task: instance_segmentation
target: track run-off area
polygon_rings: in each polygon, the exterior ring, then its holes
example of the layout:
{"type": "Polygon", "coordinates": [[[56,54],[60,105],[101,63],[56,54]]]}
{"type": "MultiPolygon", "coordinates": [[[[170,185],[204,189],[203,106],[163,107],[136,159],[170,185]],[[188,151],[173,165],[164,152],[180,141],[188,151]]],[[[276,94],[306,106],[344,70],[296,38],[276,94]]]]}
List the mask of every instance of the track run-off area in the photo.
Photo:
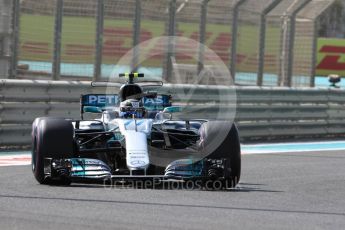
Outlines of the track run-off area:
{"type": "Polygon", "coordinates": [[[69,186],[49,186],[39,185],[35,180],[31,172],[30,161],[30,152],[0,152],[0,176],[0,229],[163,229],[344,229],[345,222],[345,141],[335,141],[333,142],[254,145],[242,145],[242,173],[241,180],[237,188],[223,191],[209,191],[202,189],[179,189],[171,187],[166,188],[144,189],[130,187],[114,186],[107,187],[100,184],[73,184],[69,186]]]}

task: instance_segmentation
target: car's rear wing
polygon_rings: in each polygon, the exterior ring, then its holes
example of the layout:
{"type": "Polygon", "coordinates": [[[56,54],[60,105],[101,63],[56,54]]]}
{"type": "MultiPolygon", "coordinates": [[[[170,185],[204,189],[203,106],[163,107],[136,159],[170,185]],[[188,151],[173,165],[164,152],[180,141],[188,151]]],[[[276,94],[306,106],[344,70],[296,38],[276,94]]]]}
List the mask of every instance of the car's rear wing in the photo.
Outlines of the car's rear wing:
{"type": "MultiPolygon", "coordinates": [[[[116,107],[119,107],[120,101],[120,97],[116,94],[88,94],[86,95],[82,95],[80,99],[80,113],[82,121],[83,119],[83,113],[101,113],[107,110],[115,110],[116,107]]],[[[150,111],[155,111],[153,110],[161,111],[165,108],[171,106],[171,95],[158,95],[154,98],[148,97],[144,97],[141,99],[145,108],[150,111]]]]}

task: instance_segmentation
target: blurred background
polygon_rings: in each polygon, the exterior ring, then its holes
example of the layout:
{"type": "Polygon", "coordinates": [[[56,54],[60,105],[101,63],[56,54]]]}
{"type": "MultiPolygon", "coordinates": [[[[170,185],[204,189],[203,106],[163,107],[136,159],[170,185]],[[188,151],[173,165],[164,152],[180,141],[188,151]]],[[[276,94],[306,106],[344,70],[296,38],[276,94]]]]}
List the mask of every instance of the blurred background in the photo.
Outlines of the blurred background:
{"type": "MultiPolygon", "coordinates": [[[[211,71],[222,85],[233,85],[237,95],[236,101],[227,98],[226,103],[231,103],[236,110],[235,120],[239,128],[242,141],[263,140],[267,141],[286,139],[293,140],[322,138],[337,139],[345,137],[345,90],[345,81],[340,82],[345,73],[345,0],[0,0],[0,143],[6,146],[30,144],[31,123],[36,117],[54,116],[78,119],[80,94],[97,93],[90,86],[89,81],[109,81],[113,71],[122,72],[137,71],[153,77],[171,82],[180,77],[179,83],[190,83],[180,89],[188,91],[200,73],[211,71]],[[234,81],[226,81],[229,71],[234,81]],[[219,70],[225,66],[227,74],[219,70]],[[170,36],[167,41],[161,36],[170,36]],[[120,61],[124,55],[126,61],[120,61]]],[[[213,99],[220,96],[213,92],[210,86],[191,98],[193,106],[214,103],[213,99]]],[[[184,103],[183,98],[179,98],[176,87],[162,87],[169,94],[174,95],[174,103],[184,103]]],[[[205,109],[205,114],[212,113],[212,109],[205,109]]]]}
{"type": "Polygon", "coordinates": [[[140,49],[134,50],[132,59],[128,65],[116,65],[120,58],[141,42],[162,36],[183,36],[204,44],[215,52],[228,67],[237,85],[276,86],[309,87],[330,85],[326,76],[333,74],[345,76],[345,0],[115,0],[0,0],[0,62],[2,67],[0,73],[1,78],[92,80],[107,80],[115,67],[124,71],[136,70],[167,79],[173,78],[177,70],[187,79],[189,75],[195,75],[210,64],[214,58],[206,53],[200,48],[177,43],[173,47],[157,40],[150,46],[150,52],[165,53],[155,55],[140,63],[137,58],[142,54],[140,49]],[[199,62],[185,55],[186,52],[196,54],[199,62]],[[176,63],[171,64],[172,56],[176,63]]]}

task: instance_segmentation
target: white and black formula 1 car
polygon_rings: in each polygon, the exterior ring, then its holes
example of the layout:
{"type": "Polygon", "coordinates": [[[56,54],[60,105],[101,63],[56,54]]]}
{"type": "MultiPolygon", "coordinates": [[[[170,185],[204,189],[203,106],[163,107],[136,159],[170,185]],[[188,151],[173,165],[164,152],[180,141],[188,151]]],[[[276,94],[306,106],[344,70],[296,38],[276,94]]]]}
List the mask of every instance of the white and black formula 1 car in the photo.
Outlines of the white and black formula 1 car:
{"type": "MultiPolygon", "coordinates": [[[[223,187],[234,187],[239,182],[241,169],[241,155],[238,131],[235,125],[229,121],[190,119],[173,119],[173,113],[182,111],[180,107],[171,105],[171,95],[160,95],[155,92],[146,91],[143,82],[134,83],[135,77],[143,77],[143,74],[132,73],[119,75],[129,78],[124,85],[117,83],[120,88],[118,94],[90,94],[81,96],[81,120],[75,120],[60,118],[46,117],[36,118],[32,127],[32,171],[37,181],[42,184],[69,184],[73,182],[104,181],[106,180],[120,182],[140,180],[171,181],[201,181],[205,183],[218,181],[223,187]],[[84,113],[99,113],[99,118],[91,120],[84,119],[84,113]]],[[[92,86],[106,86],[98,82],[93,82],[92,86]]],[[[162,86],[163,82],[156,82],[157,86],[162,86]]]]}

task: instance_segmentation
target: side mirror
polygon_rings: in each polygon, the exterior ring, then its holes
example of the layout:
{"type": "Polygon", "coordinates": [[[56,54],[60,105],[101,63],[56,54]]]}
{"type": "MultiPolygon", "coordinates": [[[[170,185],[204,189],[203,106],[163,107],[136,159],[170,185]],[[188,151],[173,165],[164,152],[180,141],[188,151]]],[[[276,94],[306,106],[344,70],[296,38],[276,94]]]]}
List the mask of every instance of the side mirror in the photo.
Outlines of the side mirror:
{"type": "Polygon", "coordinates": [[[170,120],[172,119],[172,115],[173,114],[169,113],[160,112],[156,114],[155,119],[156,120],[170,120]]]}
{"type": "Polygon", "coordinates": [[[335,74],[332,74],[328,76],[328,79],[331,84],[330,87],[338,88],[340,87],[336,84],[341,82],[341,78],[340,76],[335,74]]]}

